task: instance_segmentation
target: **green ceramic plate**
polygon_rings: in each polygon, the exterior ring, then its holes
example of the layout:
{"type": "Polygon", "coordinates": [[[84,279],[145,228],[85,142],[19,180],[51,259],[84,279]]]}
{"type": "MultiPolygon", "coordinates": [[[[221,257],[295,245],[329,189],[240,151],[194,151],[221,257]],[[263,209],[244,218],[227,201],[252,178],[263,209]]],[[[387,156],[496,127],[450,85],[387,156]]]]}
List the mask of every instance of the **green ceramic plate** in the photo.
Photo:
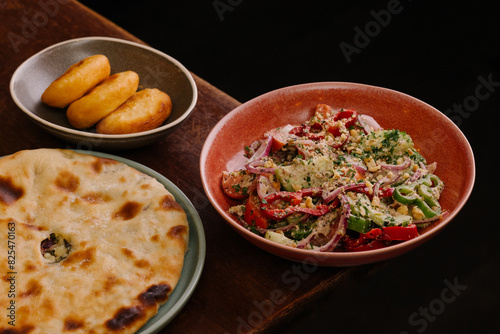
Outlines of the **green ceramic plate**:
{"type": "Polygon", "coordinates": [[[124,163],[133,168],[158,180],[175,198],[178,203],[182,206],[186,213],[190,229],[189,238],[189,245],[180,279],[176,287],[165,304],[160,307],[158,314],[149,320],[136,334],[152,334],[157,333],[163,328],[178,314],[189,299],[193,292],[200,278],[205,260],[206,244],[203,226],[198,213],[188,198],[170,181],[162,175],[147,167],[131,160],[108,154],[90,151],[76,150],[74,152],[93,155],[99,157],[111,159],[124,163]]]}

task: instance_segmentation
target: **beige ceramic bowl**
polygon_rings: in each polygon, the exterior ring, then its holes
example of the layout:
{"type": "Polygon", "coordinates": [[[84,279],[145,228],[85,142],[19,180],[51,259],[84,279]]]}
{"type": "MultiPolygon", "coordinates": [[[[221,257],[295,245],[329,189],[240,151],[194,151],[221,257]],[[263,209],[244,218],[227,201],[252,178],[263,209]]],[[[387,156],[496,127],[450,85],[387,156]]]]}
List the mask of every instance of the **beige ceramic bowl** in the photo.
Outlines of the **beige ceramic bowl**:
{"type": "Polygon", "coordinates": [[[77,145],[78,148],[91,149],[129,149],[150,144],[173,132],[190,114],[194,108],[197,100],[197,87],[191,74],[182,64],[173,58],[151,47],[120,39],[105,37],[90,37],[69,40],[51,46],[32,56],[19,66],[12,76],[10,84],[11,96],[20,109],[42,128],[55,136],[77,145]],[[42,103],[40,98],[45,89],[70,66],[87,57],[96,54],[102,54],[108,57],[111,67],[111,74],[129,70],[136,72],[140,77],[139,88],[158,88],[171,96],[173,108],[170,117],[159,127],[153,130],[133,134],[111,135],[99,134],[92,128],[85,130],[78,130],[72,127],[67,120],[65,111],[57,108],[50,107],[42,103]]]}
{"type": "Polygon", "coordinates": [[[422,101],[397,91],[355,83],[324,82],[299,85],[276,90],[255,98],[233,110],[216,125],[207,138],[202,151],[200,160],[201,178],[207,195],[212,204],[222,217],[236,232],[255,245],[277,256],[296,261],[304,261],[326,266],[349,266],[370,263],[388,259],[402,254],[420,245],[444,229],[460,211],[467,201],[472,190],[475,178],[475,164],[472,150],[466,138],[456,125],[440,112],[422,101]],[[428,162],[437,162],[438,167],[436,173],[446,185],[440,201],[443,208],[447,212],[443,219],[435,222],[423,230],[417,238],[381,249],[354,253],[344,252],[317,252],[289,247],[272,242],[249,231],[240,225],[234,217],[227,212],[231,204],[221,189],[221,174],[241,158],[244,146],[262,137],[267,130],[288,124],[299,124],[309,119],[318,103],[330,104],[334,109],[351,108],[361,113],[373,116],[384,129],[392,128],[404,131],[411,135],[416,145],[428,162]]]}

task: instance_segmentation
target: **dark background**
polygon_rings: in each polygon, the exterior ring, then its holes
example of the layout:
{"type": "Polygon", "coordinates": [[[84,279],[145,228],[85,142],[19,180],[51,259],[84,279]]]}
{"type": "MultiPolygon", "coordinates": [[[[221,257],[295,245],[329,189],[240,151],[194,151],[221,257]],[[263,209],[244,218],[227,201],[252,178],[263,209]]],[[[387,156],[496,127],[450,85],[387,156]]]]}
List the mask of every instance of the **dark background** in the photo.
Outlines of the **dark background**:
{"type": "Polygon", "coordinates": [[[445,113],[456,123],[469,140],[475,154],[477,172],[476,185],[468,203],[445,231],[421,247],[394,260],[368,278],[362,277],[342,285],[342,292],[326,296],[280,332],[289,334],[316,331],[332,333],[500,333],[500,250],[498,209],[499,187],[496,157],[498,153],[498,110],[500,94],[500,35],[499,12],[491,7],[493,3],[480,1],[440,3],[428,1],[358,1],[354,4],[334,1],[256,1],[228,0],[188,1],[116,1],[88,0],[82,2],[152,46],[176,58],[195,74],[242,102],[274,89],[296,84],[321,81],[344,81],[368,84],[394,89],[421,99],[445,113]]]}

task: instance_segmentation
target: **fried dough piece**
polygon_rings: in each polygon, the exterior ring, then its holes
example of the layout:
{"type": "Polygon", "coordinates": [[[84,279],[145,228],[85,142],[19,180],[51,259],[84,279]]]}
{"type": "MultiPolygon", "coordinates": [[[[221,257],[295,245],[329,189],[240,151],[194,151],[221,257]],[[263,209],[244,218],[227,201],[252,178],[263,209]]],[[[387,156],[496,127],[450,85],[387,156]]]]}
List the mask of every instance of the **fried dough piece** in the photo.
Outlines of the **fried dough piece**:
{"type": "Polygon", "coordinates": [[[44,92],[41,97],[42,102],[52,107],[63,108],[82,97],[94,87],[110,76],[110,64],[108,58],[103,55],[95,55],[86,58],[68,68],[65,73],[51,83],[44,92]]]}
{"type": "Polygon", "coordinates": [[[104,134],[119,134],[134,133],[151,130],[158,127],[171,115],[172,105],[169,95],[155,88],[151,89],[145,89],[136,93],[131,97],[122,105],[103,119],[97,123],[97,132],[104,134]]]}
{"type": "Polygon", "coordinates": [[[139,79],[138,74],[132,71],[126,71],[118,73],[112,75],[80,99],[70,104],[67,110],[67,117],[70,124],[77,129],[82,129],[89,128],[108,115],[116,109],[135,93],[138,87],[139,79]]]}

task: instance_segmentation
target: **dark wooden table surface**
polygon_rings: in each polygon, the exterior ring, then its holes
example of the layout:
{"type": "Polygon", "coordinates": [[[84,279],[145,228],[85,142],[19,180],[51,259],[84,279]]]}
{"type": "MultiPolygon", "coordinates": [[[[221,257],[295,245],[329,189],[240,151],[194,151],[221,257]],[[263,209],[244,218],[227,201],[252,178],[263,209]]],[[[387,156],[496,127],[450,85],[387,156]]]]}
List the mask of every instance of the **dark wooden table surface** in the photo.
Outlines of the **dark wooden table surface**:
{"type": "MultiPolygon", "coordinates": [[[[361,65],[348,65],[341,52],[318,55],[325,62],[338,62],[338,77],[365,83],[370,77],[372,82],[399,86],[395,88],[416,96],[443,110],[449,109],[449,116],[461,121],[460,127],[475,149],[477,166],[488,166],[479,172],[475,190],[468,204],[446,231],[415,251],[394,260],[351,268],[309,267],[269,255],[242,239],[226,225],[210,204],[203,191],[199,174],[199,157],[204,140],[214,125],[240,102],[193,73],[199,92],[198,103],[190,118],[174,133],[153,145],[133,150],[109,152],[138,162],[158,171],[178,186],[189,198],[200,214],[206,236],[206,260],[200,281],[190,300],[162,333],[241,333],[257,332],[301,333],[324,328],[326,332],[354,333],[370,331],[374,333],[445,333],[451,328],[454,333],[497,333],[500,327],[498,316],[500,293],[497,282],[500,253],[497,244],[500,230],[497,216],[493,214],[497,195],[491,195],[492,186],[498,188],[498,182],[489,178],[494,170],[490,155],[498,153],[493,134],[499,132],[491,111],[498,110],[499,84],[498,59],[485,53],[498,43],[489,23],[483,30],[475,29],[474,48],[467,47],[472,40],[464,34],[450,41],[446,34],[452,34],[457,16],[446,8],[439,11],[445,13],[445,27],[441,32],[445,47],[442,53],[427,54],[427,39],[434,40],[435,32],[422,28],[415,32],[410,22],[403,24],[416,41],[411,51],[389,46],[400,45],[401,40],[378,44],[374,41],[350,56],[361,65]],[[381,75],[371,70],[373,63],[361,61],[370,57],[381,64],[387,58],[393,60],[394,68],[381,75]],[[442,295],[449,284],[460,287],[453,302],[443,302],[442,295]],[[477,96],[478,87],[488,81],[488,97],[479,101],[477,96]],[[477,101],[481,103],[460,112],[454,105],[477,101]],[[405,79],[409,72],[422,80],[405,79]],[[398,62],[405,57],[410,57],[412,63],[398,62]],[[425,75],[429,69],[438,75],[425,75]]],[[[138,38],[78,2],[71,0],[6,0],[0,2],[0,157],[24,149],[47,148],[77,148],[54,137],[39,128],[17,108],[10,96],[9,83],[12,74],[23,61],[44,48],[60,41],[85,36],[109,36],[140,42],[138,38]]],[[[354,19],[357,12],[346,10],[347,17],[339,36],[348,42],[355,42],[355,27],[366,27],[354,19]]],[[[217,14],[236,6],[242,1],[210,1],[204,4],[217,14]],[[232,4],[218,9],[211,5],[228,3],[232,4]]],[[[407,15],[420,24],[429,8],[416,5],[412,10],[406,1],[407,15]]],[[[461,20],[460,33],[483,23],[478,17],[477,11],[461,20]]],[[[311,67],[311,77],[333,81],[326,70],[311,67]]],[[[215,66],[206,70],[210,74],[222,66],[241,66],[235,63],[224,64],[224,60],[214,59],[215,66]]],[[[360,22],[373,22],[373,14],[368,8],[360,22]]],[[[385,8],[395,1],[377,4],[376,9],[385,8]]],[[[294,71],[277,74],[287,76],[293,81],[294,71]]],[[[253,76],[248,69],[241,69],[249,77],[253,76]]],[[[296,31],[298,40],[306,38],[296,31]]],[[[319,34],[316,41],[324,43],[319,34]]]]}
{"type": "MultiPolygon", "coordinates": [[[[149,167],[165,176],[180,188],[192,202],[201,216],[206,236],[206,260],[201,279],[189,302],[162,333],[218,333],[244,331],[265,331],[277,326],[302,310],[317,298],[354,274],[368,274],[373,266],[341,269],[331,268],[307,267],[272,256],[244,241],[227,226],[210,204],[204,193],[199,173],[199,158],[204,140],[214,125],[226,114],[241,103],[194,75],[199,92],[199,98],[195,110],[187,121],[171,135],[151,146],[128,151],[108,152],[133,160],[149,167]],[[273,292],[279,292],[279,302],[268,303],[274,298],[273,292]]],[[[0,157],[23,149],[48,148],[78,148],[53,137],[40,129],[17,108],[10,96],[9,87],[10,78],[17,67],[30,56],[55,43],[69,39],[86,36],[109,36],[140,42],[140,40],[91,10],[74,1],[51,2],[52,6],[44,9],[30,0],[4,3],[0,28],[0,114],[1,124],[0,157]]]]}

